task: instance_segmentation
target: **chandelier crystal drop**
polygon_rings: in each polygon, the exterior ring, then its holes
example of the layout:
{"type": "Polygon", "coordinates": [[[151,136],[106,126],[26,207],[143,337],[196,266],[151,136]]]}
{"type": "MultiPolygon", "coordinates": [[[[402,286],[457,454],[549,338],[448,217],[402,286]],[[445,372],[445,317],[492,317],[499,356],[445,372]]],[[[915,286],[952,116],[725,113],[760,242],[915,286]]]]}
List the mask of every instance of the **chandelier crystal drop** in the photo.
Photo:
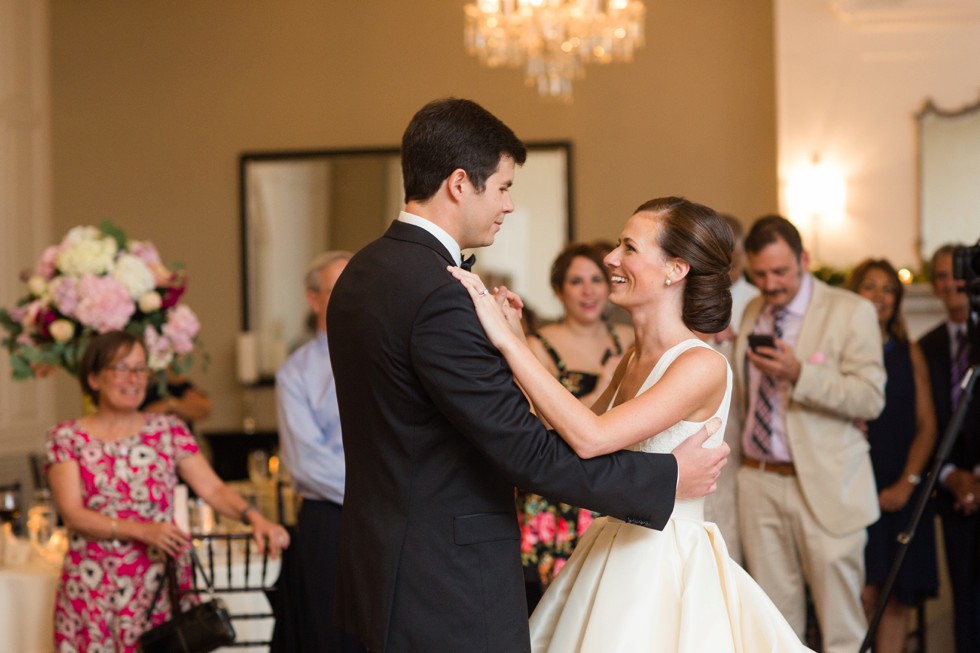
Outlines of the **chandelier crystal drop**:
{"type": "Polygon", "coordinates": [[[464,40],[468,53],[476,55],[483,64],[491,67],[524,65],[526,84],[536,86],[540,95],[570,101],[572,96],[572,79],[583,76],[585,63],[631,62],[635,50],[643,45],[645,8],[641,0],[475,0],[465,6],[464,40]]]}

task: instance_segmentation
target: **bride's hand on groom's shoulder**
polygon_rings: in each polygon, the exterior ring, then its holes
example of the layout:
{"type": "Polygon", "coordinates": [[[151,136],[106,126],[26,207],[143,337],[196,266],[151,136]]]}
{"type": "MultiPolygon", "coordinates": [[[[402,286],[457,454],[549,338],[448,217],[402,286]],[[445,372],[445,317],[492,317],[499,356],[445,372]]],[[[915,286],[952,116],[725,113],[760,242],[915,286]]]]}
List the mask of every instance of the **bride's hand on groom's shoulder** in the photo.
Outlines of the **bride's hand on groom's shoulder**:
{"type": "Polygon", "coordinates": [[[672,451],[678,465],[678,480],[676,494],[676,499],[692,499],[701,497],[716,491],[718,478],[731,450],[726,443],[721,442],[719,446],[708,448],[702,445],[721,427],[721,420],[715,417],[697,432],[672,451]]]}
{"type": "Polygon", "coordinates": [[[519,296],[505,287],[494,288],[492,293],[484,284],[478,275],[449,265],[448,270],[465,288],[473,301],[477,315],[490,341],[500,349],[515,341],[525,344],[525,339],[521,321],[523,302],[519,296]]]}

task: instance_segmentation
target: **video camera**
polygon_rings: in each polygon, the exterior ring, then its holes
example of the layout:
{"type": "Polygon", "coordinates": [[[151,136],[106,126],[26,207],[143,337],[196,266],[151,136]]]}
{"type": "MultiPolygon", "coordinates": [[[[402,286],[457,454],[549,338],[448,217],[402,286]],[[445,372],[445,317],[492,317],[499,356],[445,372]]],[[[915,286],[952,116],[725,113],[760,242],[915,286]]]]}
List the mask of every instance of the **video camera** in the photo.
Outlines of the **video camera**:
{"type": "Polygon", "coordinates": [[[975,364],[980,362],[980,327],[977,322],[980,314],[980,239],[975,245],[958,247],[953,253],[953,278],[965,280],[963,291],[968,295],[969,303],[968,329],[971,346],[971,362],[975,364]]]}
{"type": "Polygon", "coordinates": [[[953,278],[965,280],[964,290],[970,297],[971,311],[980,311],[980,239],[976,245],[959,247],[953,253],[953,278]]]}

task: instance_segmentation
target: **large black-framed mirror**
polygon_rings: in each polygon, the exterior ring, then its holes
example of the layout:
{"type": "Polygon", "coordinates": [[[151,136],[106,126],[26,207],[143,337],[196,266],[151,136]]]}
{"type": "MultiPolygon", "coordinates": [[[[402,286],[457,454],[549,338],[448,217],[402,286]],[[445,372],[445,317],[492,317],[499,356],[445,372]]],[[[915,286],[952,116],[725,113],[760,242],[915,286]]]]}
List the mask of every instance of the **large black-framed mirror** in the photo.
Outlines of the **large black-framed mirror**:
{"type": "MultiPolygon", "coordinates": [[[[256,356],[260,380],[269,381],[287,354],[311,335],[309,315],[302,288],[302,275],[309,262],[322,251],[340,249],[355,251],[382,234],[404,205],[398,148],[245,152],[240,157],[240,181],[243,330],[254,334],[257,349],[256,356]]],[[[572,170],[572,145],[565,141],[528,143],[528,160],[517,173],[512,191],[516,209],[508,216],[492,247],[480,250],[476,270],[493,283],[505,283],[516,290],[535,311],[545,318],[557,317],[561,309],[548,284],[550,263],[565,244],[573,239],[572,170]]]]}

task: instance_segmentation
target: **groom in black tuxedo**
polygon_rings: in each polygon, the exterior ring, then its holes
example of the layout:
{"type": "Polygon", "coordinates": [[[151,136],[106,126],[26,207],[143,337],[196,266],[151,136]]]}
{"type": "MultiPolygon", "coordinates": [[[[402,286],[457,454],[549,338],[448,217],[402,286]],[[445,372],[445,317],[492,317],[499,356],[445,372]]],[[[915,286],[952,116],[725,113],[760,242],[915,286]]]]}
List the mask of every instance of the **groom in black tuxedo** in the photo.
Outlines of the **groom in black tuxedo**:
{"type": "Polygon", "coordinates": [[[360,638],[371,652],[514,653],[530,650],[514,491],[516,486],[654,529],[665,526],[676,498],[698,497],[712,491],[728,448],[702,449],[705,433],[691,438],[671,456],[625,452],[583,460],[535,418],[504,361],[486,337],[465,290],[446,270],[461,263],[461,249],[489,246],[513,206],[509,193],[516,167],[524,162],[527,150],[508,127],[477,104],[465,99],[431,101],[414,116],[402,139],[402,163],[407,206],[385,234],[355,255],[335,286],[329,306],[329,343],[337,387],[348,476],[342,520],[337,607],[342,628],[360,638]]]}

